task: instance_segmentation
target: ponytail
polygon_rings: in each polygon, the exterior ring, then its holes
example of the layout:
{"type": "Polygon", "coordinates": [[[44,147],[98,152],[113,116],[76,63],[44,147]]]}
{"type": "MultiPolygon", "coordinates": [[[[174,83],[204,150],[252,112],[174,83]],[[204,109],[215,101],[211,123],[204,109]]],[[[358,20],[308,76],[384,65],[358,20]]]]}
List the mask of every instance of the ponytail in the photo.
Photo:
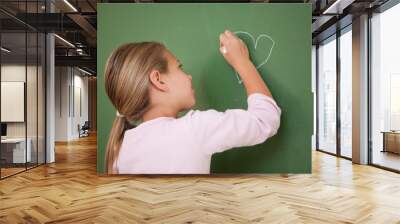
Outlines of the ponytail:
{"type": "Polygon", "coordinates": [[[120,150],[123,141],[125,130],[135,127],[131,123],[139,120],[148,109],[150,105],[149,86],[149,75],[151,71],[156,70],[162,73],[166,73],[168,68],[168,62],[164,55],[166,49],[164,45],[156,42],[141,42],[139,43],[129,43],[122,45],[112,52],[107,60],[105,68],[105,86],[106,92],[117,111],[117,115],[113,123],[106,149],[106,158],[105,156],[106,172],[109,174],[115,174],[119,172],[116,165],[120,150]]]}
{"type": "Polygon", "coordinates": [[[118,172],[115,165],[123,140],[125,131],[129,129],[134,128],[127,120],[126,117],[122,116],[116,116],[113,123],[110,133],[109,138],[106,149],[106,155],[105,159],[106,167],[106,172],[109,174],[117,174],[118,172]]]}

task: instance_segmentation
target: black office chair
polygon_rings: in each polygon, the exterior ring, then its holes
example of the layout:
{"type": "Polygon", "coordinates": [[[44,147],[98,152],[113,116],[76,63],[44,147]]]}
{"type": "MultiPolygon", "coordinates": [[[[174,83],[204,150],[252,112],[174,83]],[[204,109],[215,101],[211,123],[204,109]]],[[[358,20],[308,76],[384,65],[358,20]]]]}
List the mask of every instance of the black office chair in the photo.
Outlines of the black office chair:
{"type": "Polygon", "coordinates": [[[85,121],[84,125],[83,125],[80,127],[79,123],[78,126],[79,138],[82,137],[87,137],[89,134],[90,125],[89,121],[85,121]]]}

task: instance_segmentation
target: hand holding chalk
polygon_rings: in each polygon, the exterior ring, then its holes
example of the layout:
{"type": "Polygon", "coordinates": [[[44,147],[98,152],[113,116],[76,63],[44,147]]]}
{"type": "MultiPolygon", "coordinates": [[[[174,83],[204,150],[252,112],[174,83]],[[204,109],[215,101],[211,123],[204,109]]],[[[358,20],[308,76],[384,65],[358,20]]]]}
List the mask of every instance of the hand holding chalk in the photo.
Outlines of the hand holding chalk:
{"type": "Polygon", "coordinates": [[[228,63],[236,70],[241,63],[246,63],[251,60],[249,58],[249,53],[247,47],[244,42],[233,33],[231,31],[227,30],[221,34],[220,35],[220,51],[228,63]]]}

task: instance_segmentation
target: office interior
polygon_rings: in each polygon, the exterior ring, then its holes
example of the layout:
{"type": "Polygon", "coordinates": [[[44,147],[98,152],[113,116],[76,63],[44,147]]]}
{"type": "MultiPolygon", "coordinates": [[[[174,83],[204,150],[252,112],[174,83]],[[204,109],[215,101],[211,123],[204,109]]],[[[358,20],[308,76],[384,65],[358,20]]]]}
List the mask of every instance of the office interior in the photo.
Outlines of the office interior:
{"type": "MultiPolygon", "coordinates": [[[[64,170],[69,166],[66,161],[84,151],[86,154],[85,144],[91,142],[90,155],[85,159],[94,161],[90,166],[95,166],[96,126],[97,115],[96,108],[97,76],[96,67],[96,3],[139,3],[182,2],[178,1],[146,0],[127,1],[65,0],[1,0],[0,5],[0,36],[1,54],[0,59],[1,107],[0,183],[5,185],[14,178],[24,177],[28,178],[36,170],[52,168],[56,170],[58,158],[62,158],[64,170]]],[[[337,170],[339,165],[347,161],[352,164],[346,168],[350,175],[361,166],[368,167],[368,175],[398,175],[400,171],[400,65],[398,61],[400,49],[400,0],[262,0],[218,1],[209,0],[196,2],[238,2],[254,4],[265,2],[273,4],[278,3],[308,3],[312,5],[312,50],[312,90],[314,97],[314,133],[311,137],[313,156],[329,156],[337,161],[323,165],[325,170],[337,170]]],[[[71,170],[76,165],[72,160],[70,164],[71,170]]],[[[95,172],[95,167],[91,167],[88,172],[95,172]]],[[[379,183],[386,183],[383,177],[379,183]]],[[[340,172],[331,175],[341,176],[340,172]]]]}
{"type": "Polygon", "coordinates": [[[399,114],[400,110],[399,66],[396,62],[396,55],[400,47],[396,40],[400,37],[400,33],[395,25],[400,19],[400,5],[390,1],[359,17],[359,21],[351,20],[348,15],[341,19],[337,29],[330,32],[326,30],[326,35],[314,39],[313,54],[314,67],[313,72],[315,99],[315,149],[319,151],[350,160],[398,172],[400,168],[399,141],[399,133],[400,127],[399,114]],[[362,141],[360,147],[353,147],[356,135],[355,131],[362,132],[362,141]],[[363,62],[364,77],[356,77],[358,67],[354,68],[354,64],[358,65],[363,62]],[[353,122],[360,122],[359,126],[353,127],[353,122]],[[354,106],[363,108],[356,108],[363,111],[353,111],[354,106]],[[358,40],[360,34],[364,39],[358,40]],[[358,26],[355,31],[354,23],[358,26]],[[360,52],[351,52],[355,49],[360,52]],[[355,98],[358,102],[352,102],[355,98]],[[363,58],[354,58],[358,56],[363,58]]]}
{"type": "Polygon", "coordinates": [[[79,3],[79,9],[87,14],[62,15],[63,12],[76,12],[71,6],[62,1],[6,1],[0,3],[1,30],[0,34],[1,42],[1,116],[0,179],[6,178],[38,166],[55,162],[55,144],[76,140],[96,131],[96,41],[92,37],[96,35],[95,27],[96,23],[95,2],[89,2],[79,3]],[[74,22],[79,20],[86,25],[88,33],[78,24],[74,22]]]}
{"type": "MultiPolygon", "coordinates": [[[[6,0],[1,2],[1,17],[2,21],[1,34],[1,128],[2,134],[1,155],[1,178],[44,164],[55,162],[54,147],[55,142],[64,142],[79,139],[82,126],[89,129],[83,134],[96,131],[96,42],[93,38],[96,34],[96,1],[70,1],[24,1],[6,0]],[[51,21],[50,25],[44,21],[51,21]]],[[[400,124],[400,68],[396,60],[400,47],[397,41],[400,34],[395,28],[400,18],[400,6],[393,1],[364,2],[351,0],[339,16],[328,12],[323,16],[313,16],[312,26],[313,48],[313,89],[315,101],[313,149],[346,159],[352,160],[353,154],[352,139],[352,127],[353,71],[354,54],[352,52],[354,40],[352,22],[357,13],[363,18],[367,30],[361,30],[368,40],[365,44],[367,82],[365,87],[367,116],[364,127],[368,136],[364,140],[368,142],[363,163],[400,172],[399,136],[400,124]]],[[[310,1],[314,10],[331,5],[326,1],[310,1]]]]}

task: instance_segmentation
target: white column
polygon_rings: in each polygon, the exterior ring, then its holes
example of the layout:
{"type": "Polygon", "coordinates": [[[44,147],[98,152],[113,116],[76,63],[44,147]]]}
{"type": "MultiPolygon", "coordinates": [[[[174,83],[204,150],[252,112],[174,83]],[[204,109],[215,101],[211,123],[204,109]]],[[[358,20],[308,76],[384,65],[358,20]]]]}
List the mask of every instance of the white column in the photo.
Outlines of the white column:
{"type": "MultiPolygon", "coordinates": [[[[55,162],[55,146],[54,142],[55,130],[55,47],[54,34],[50,33],[46,35],[46,97],[46,131],[46,163],[50,163],[55,162]]],[[[46,2],[47,12],[54,12],[54,5],[50,1],[46,2]]]]}
{"type": "Polygon", "coordinates": [[[47,106],[46,110],[47,114],[46,141],[47,141],[46,156],[46,163],[51,163],[55,161],[55,148],[54,144],[55,126],[55,73],[54,66],[55,68],[55,63],[54,46],[55,48],[54,39],[54,35],[50,33],[46,36],[47,53],[46,51],[47,69],[46,79],[47,85],[47,106]]]}
{"type": "Polygon", "coordinates": [[[352,87],[352,93],[353,97],[352,102],[352,162],[359,164],[368,164],[368,38],[368,15],[361,15],[360,17],[353,19],[352,30],[352,53],[353,51],[352,60],[353,64],[352,68],[353,72],[352,87]]]}

